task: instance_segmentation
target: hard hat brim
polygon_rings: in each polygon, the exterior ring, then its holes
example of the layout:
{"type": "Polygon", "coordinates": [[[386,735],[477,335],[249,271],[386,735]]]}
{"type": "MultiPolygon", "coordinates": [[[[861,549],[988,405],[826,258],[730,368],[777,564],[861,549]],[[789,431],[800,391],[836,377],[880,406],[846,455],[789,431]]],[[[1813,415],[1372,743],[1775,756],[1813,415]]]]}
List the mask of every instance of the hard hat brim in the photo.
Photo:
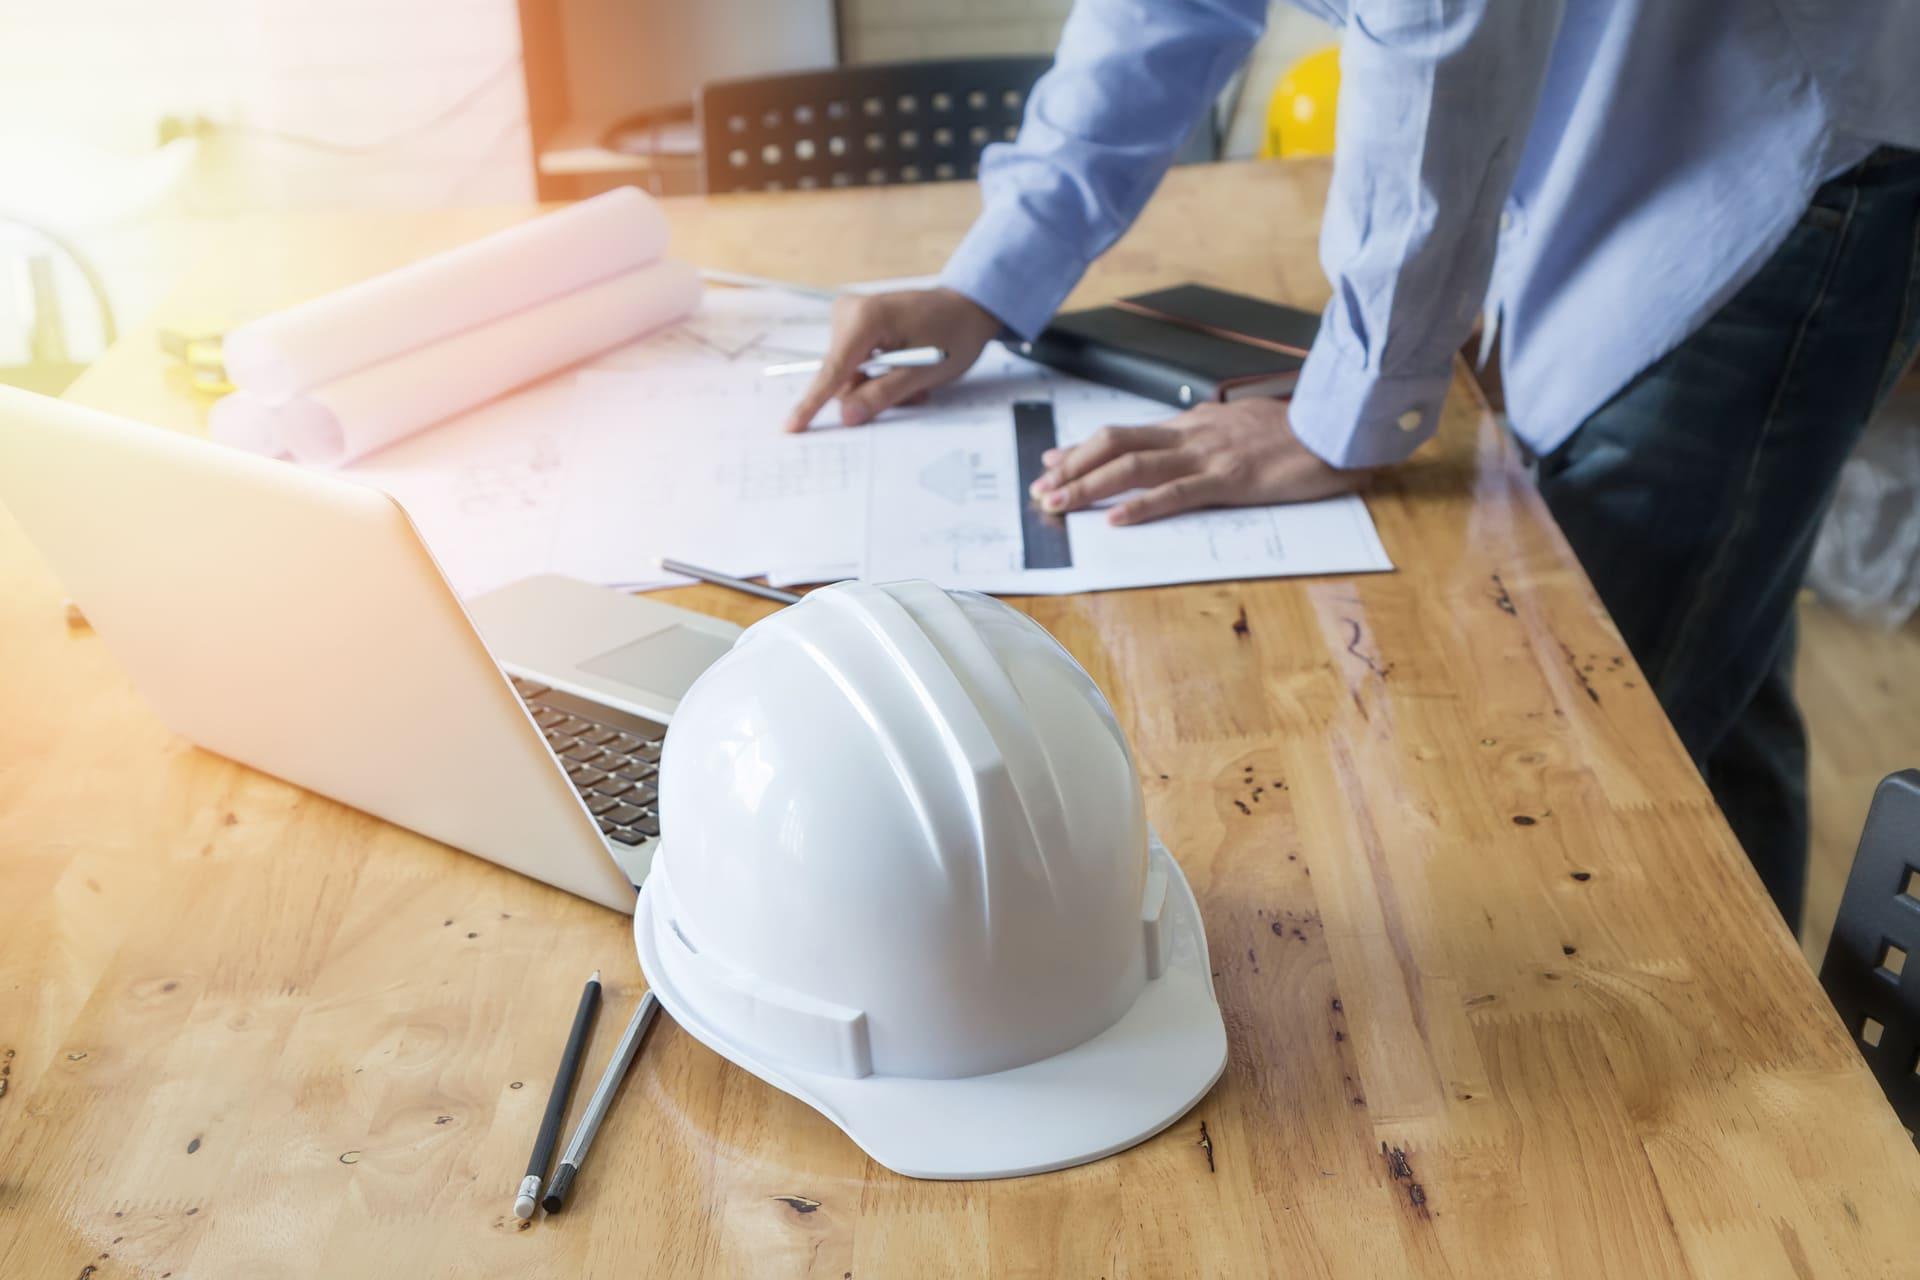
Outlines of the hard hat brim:
{"type": "Polygon", "coordinates": [[[660,1003],[681,1027],[712,1050],[821,1112],[876,1161],[902,1175],[930,1179],[982,1179],[1020,1176],[1071,1167],[1124,1150],[1158,1133],[1190,1110],[1214,1086],[1226,1064],[1226,1039],[1197,902],[1179,864],[1155,837],[1150,843],[1152,865],[1165,868],[1174,928],[1167,966],[1120,1019],[1097,1036],[1063,1053],[1017,1068],[980,1076],[940,1079],[878,1075],[853,1078],[793,1070],[766,1062],[701,1019],[672,984],[660,957],[652,902],[643,886],[634,924],[640,963],[660,1003]]]}

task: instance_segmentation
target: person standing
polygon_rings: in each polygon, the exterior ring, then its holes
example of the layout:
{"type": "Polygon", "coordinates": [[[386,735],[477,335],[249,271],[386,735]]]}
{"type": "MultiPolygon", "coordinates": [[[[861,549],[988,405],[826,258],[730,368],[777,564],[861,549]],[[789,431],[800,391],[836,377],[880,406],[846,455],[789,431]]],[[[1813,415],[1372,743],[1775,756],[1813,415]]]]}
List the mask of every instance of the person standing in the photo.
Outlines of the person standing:
{"type": "MultiPolygon", "coordinates": [[[[1795,596],[1841,465],[1874,409],[1914,357],[1920,317],[1920,4],[1877,0],[1302,0],[1343,32],[1337,147],[1320,251],[1333,293],[1293,398],[1201,406],[1157,426],[1110,428],[1051,457],[1033,498],[1056,512],[1119,496],[1108,518],[1130,524],[1201,506],[1308,500],[1350,490],[1412,454],[1435,431],[1454,356],[1483,312],[1499,334],[1510,421],[1536,461],[1540,489],[1783,915],[1798,928],[1808,839],[1805,737],[1791,689],[1795,596]]],[[[935,287],[843,301],[827,363],[786,424],[800,430],[834,397],[851,426],[961,375],[999,334],[1034,337],[1087,268],[1131,224],[1191,130],[1263,31],[1266,0],[1078,0],[1014,142],[989,148],[981,166],[984,207],[935,287]],[[943,364],[864,379],[858,364],[874,348],[943,346],[943,364]]]]}

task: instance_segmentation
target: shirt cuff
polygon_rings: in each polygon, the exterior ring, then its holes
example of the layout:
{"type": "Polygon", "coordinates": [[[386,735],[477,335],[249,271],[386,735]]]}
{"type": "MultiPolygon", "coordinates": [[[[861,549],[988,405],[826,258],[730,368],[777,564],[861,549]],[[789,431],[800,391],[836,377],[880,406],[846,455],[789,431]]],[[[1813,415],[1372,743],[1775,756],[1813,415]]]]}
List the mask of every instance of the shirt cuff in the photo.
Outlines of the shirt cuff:
{"type": "Polygon", "coordinates": [[[1450,367],[1428,375],[1386,377],[1343,363],[1336,354],[1317,345],[1304,366],[1289,407],[1289,421],[1297,438],[1313,453],[1335,468],[1356,469],[1387,465],[1404,460],[1435,433],[1451,375],[1450,367]]]}
{"type": "Polygon", "coordinates": [[[969,230],[939,276],[940,283],[967,296],[1024,339],[1035,339],[1051,320],[1059,306],[1086,270],[1088,261],[1072,246],[1014,202],[986,208],[969,230]]]}

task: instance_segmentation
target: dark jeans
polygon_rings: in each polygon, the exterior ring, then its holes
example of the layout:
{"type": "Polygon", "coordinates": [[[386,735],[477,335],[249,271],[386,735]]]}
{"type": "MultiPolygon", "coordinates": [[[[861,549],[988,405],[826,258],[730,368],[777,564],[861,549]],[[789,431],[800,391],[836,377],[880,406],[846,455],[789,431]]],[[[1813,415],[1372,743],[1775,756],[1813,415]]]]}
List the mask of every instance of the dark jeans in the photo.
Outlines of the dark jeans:
{"type": "Polygon", "coordinates": [[[1797,931],[1804,893],[1809,832],[1804,728],[1792,693],[1796,602],[1815,535],[1842,465],[1872,412],[1910,360],[1920,333],[1920,153],[1885,148],[1822,187],[1791,234],[1754,279],[1675,350],[1637,377],[1538,466],[1542,493],[1779,909],[1797,931]]]}

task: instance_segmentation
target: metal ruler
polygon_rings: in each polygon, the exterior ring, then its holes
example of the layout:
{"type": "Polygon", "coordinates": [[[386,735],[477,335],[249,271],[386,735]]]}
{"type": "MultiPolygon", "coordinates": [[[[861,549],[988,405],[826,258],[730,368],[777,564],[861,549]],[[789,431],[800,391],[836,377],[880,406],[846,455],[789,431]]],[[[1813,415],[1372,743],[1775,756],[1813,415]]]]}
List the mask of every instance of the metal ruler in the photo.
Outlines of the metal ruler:
{"type": "Polygon", "coordinates": [[[1071,568],[1073,562],[1067,526],[1064,517],[1043,512],[1030,497],[1030,485],[1047,469],[1040,457],[1057,444],[1057,433],[1052,404],[1047,401],[1018,401],[1013,407],[1018,479],[1015,498],[1020,508],[1025,569],[1071,568]]]}

